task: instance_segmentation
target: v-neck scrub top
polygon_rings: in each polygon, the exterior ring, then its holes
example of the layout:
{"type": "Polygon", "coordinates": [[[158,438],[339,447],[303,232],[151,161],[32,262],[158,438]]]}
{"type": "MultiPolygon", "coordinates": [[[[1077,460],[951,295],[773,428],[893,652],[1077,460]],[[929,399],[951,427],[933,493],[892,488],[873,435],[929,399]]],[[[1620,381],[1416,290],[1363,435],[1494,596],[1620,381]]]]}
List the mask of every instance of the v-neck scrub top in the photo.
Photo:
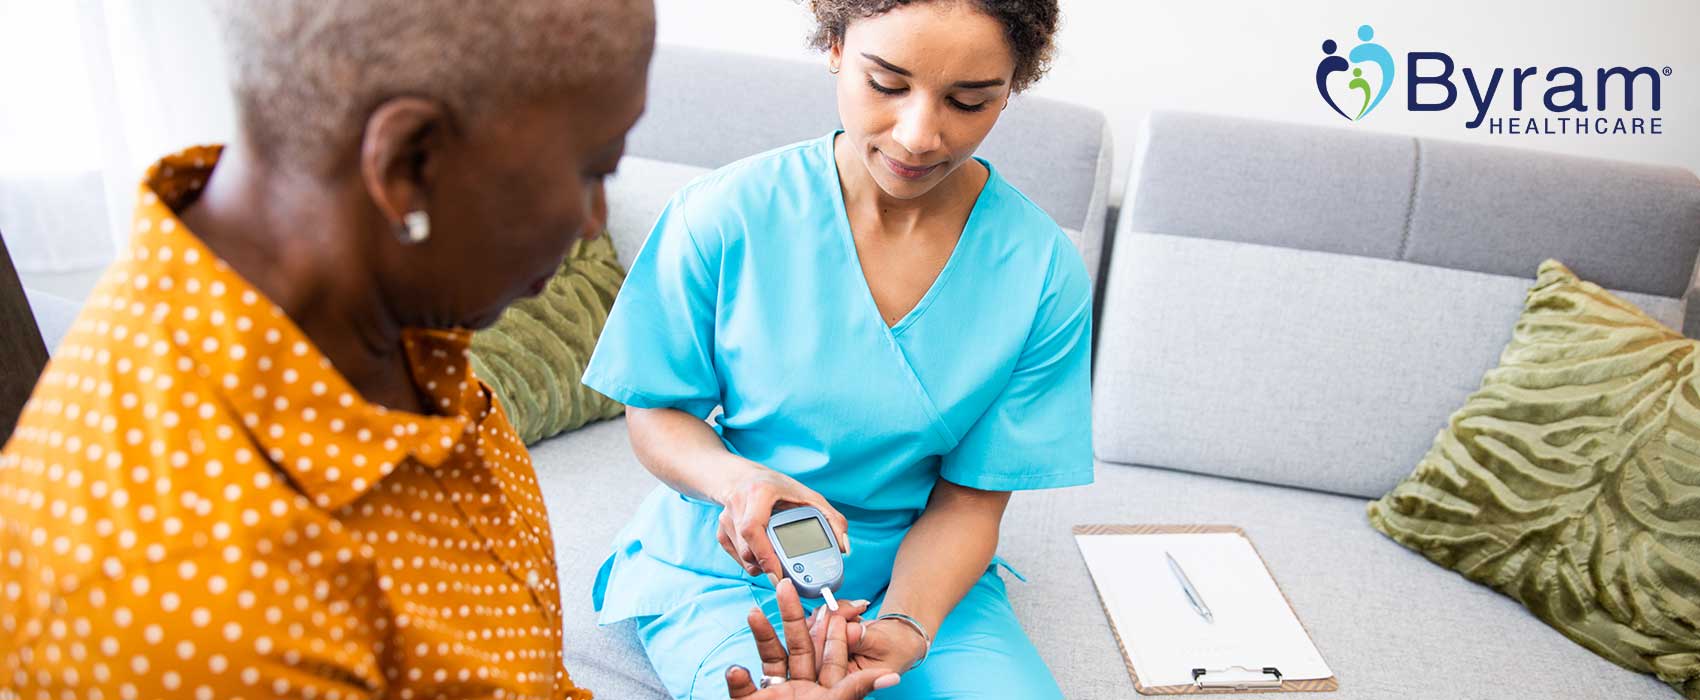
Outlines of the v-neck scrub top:
{"type": "MultiPolygon", "coordinates": [[[[922,299],[897,325],[887,326],[866,284],[849,225],[833,152],[835,133],[736,162],[691,182],[669,201],[631,267],[583,379],[585,385],[631,407],[677,409],[705,419],[720,406],[713,427],[729,451],[791,476],[824,496],[848,517],[851,544],[840,599],[878,599],[889,585],[897,549],[941,478],[970,488],[1005,491],[1073,486],[1091,483],[1090,370],[1091,286],[1079,252],[1052,219],[981,160],[990,173],[950,258],[922,299]]],[[[663,485],[650,494],[615,541],[592,592],[602,623],[656,615],[726,587],[773,589],[765,575],[749,576],[716,542],[718,505],[688,498],[663,485]]]]}

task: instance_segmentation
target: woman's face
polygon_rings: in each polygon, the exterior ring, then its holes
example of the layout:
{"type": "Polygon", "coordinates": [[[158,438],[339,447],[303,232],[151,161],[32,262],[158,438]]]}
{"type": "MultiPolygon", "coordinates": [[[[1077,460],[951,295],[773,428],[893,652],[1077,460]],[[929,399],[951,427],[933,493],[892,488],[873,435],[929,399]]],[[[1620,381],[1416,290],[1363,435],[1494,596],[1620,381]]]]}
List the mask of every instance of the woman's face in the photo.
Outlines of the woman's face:
{"type": "Polygon", "coordinates": [[[519,110],[482,120],[482,125],[448,138],[430,153],[424,198],[431,223],[431,236],[419,245],[401,246],[386,266],[385,295],[406,326],[482,328],[493,323],[512,302],[541,292],[578,239],[593,236],[606,224],[603,178],[614,171],[623,153],[626,135],[644,109],[647,70],[633,70],[632,74],[607,78],[519,110]]]}
{"type": "Polygon", "coordinates": [[[874,180],[887,195],[899,199],[914,199],[929,192],[971,157],[996,122],[1009,96],[1016,62],[999,22],[966,2],[949,0],[903,6],[874,17],[852,21],[845,30],[842,42],[831,51],[831,61],[840,68],[837,78],[838,105],[845,135],[874,180]]]}

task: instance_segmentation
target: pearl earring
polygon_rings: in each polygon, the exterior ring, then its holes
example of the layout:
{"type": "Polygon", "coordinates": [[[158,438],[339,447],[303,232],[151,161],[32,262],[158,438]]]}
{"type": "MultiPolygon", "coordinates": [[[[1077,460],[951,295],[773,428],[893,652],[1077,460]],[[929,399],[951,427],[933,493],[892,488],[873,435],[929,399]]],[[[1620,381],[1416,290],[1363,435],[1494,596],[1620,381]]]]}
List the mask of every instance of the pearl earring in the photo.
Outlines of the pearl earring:
{"type": "Polygon", "coordinates": [[[430,237],[430,221],[429,216],[424,210],[415,210],[404,215],[404,231],[401,237],[404,243],[411,245],[422,243],[430,237]]]}
{"type": "Polygon", "coordinates": [[[829,68],[829,73],[834,74],[838,74],[840,70],[839,66],[835,65],[831,65],[829,68]]]}

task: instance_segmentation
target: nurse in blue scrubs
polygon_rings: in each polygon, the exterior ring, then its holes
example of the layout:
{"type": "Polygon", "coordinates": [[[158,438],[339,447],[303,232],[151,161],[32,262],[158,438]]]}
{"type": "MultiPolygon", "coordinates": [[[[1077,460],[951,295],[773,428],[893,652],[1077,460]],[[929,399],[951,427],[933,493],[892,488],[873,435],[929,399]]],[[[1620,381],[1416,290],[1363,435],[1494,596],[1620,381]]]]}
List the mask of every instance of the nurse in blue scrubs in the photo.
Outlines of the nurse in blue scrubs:
{"type": "Polygon", "coordinates": [[[747,619],[752,611],[778,621],[775,582],[782,574],[764,529],[774,509],[809,504],[828,514],[846,556],[842,615],[862,621],[850,627],[850,670],[882,668],[902,673],[900,685],[877,692],[880,698],[1061,698],[1058,687],[1010,609],[997,551],[1000,520],[1013,491],[1082,485],[1092,481],[1089,401],[1091,289],[1080,255],[1060,228],[986,161],[973,156],[1011,96],[1043,72],[1058,18],[1055,1],[943,0],[886,8],[878,0],[813,2],[820,27],[815,42],[827,51],[844,130],[736,162],[689,184],[669,202],[634,262],[583,381],[625,405],[636,456],[661,482],[618,537],[593,589],[602,624],[631,619],[664,686],[677,698],[726,698],[728,667],[762,668],[747,619]]]}

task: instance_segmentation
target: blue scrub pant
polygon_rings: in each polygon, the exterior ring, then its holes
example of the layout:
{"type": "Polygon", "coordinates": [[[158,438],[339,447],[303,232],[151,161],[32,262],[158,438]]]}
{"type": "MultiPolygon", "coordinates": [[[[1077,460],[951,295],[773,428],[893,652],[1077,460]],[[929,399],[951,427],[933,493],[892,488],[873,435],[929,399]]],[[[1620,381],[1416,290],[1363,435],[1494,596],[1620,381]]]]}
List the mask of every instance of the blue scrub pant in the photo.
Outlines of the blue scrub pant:
{"type": "MultiPolygon", "coordinates": [[[[1017,621],[1007,599],[1004,583],[996,571],[987,571],[944,621],[925,664],[903,675],[901,684],[870,696],[880,700],[1050,700],[1064,697],[1053,677],[1017,621]]],[[[728,580],[728,586],[708,592],[660,616],[639,618],[637,631],[650,660],[670,694],[680,700],[724,700],[728,697],[724,674],[729,665],[740,664],[760,676],[761,662],[745,619],[750,608],[759,604],[777,630],[781,624],[774,591],[728,580]]],[[[864,619],[873,619],[882,600],[876,602],[864,619]]]]}

